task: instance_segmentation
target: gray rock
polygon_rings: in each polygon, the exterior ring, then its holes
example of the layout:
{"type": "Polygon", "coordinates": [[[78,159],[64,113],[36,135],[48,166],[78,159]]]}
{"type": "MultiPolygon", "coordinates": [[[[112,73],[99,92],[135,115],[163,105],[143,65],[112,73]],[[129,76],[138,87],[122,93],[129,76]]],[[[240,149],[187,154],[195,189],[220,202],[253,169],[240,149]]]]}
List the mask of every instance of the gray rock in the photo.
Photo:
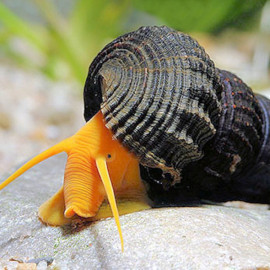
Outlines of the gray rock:
{"type": "Polygon", "coordinates": [[[246,210],[231,207],[219,206],[191,207],[154,209],[127,215],[120,217],[124,236],[125,250],[121,252],[120,242],[114,219],[109,219],[97,222],[77,233],[70,233],[70,230],[57,227],[44,226],[37,218],[37,209],[41,204],[58,190],[62,183],[65,160],[65,156],[61,154],[42,163],[29,171],[0,192],[0,268],[14,263],[9,262],[10,259],[26,262],[42,262],[42,264],[51,263],[49,269],[56,267],[63,269],[248,269],[258,267],[270,267],[270,211],[246,210]]]}

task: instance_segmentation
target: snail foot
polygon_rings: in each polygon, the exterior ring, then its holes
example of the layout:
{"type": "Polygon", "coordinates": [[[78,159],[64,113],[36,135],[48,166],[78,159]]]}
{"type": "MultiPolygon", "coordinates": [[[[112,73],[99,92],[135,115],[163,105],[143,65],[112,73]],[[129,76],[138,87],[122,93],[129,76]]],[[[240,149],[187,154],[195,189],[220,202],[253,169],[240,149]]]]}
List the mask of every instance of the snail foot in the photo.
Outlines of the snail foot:
{"type": "MultiPolygon", "coordinates": [[[[141,211],[146,210],[151,208],[151,206],[145,202],[143,201],[132,201],[126,198],[124,199],[125,198],[121,199],[117,199],[117,207],[119,215],[123,215],[141,211]]],[[[113,212],[112,214],[111,208],[108,202],[105,201],[101,206],[97,214],[95,216],[85,219],[88,221],[96,221],[107,218],[112,217],[113,217],[113,212]]]]}
{"type": "Polygon", "coordinates": [[[71,219],[65,217],[64,215],[65,209],[65,205],[63,187],[61,187],[61,189],[54,195],[48,200],[40,206],[38,213],[39,218],[45,223],[54,226],[60,226],[65,225],[71,223],[71,219]]]}

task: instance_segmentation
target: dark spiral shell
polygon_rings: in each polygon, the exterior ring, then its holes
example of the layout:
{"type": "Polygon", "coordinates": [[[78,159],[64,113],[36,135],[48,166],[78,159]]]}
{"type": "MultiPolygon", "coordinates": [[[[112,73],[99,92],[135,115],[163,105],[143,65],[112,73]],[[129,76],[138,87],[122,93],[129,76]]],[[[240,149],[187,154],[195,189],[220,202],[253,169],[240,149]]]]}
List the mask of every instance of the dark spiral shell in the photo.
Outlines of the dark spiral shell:
{"type": "Polygon", "coordinates": [[[156,205],[179,204],[180,201],[203,199],[218,201],[235,200],[270,203],[270,100],[255,94],[242,80],[232,73],[215,68],[214,64],[201,46],[189,36],[167,27],[142,27],[136,31],[121,36],[110,43],[99,53],[90,66],[84,90],[85,117],[87,121],[101,108],[105,118],[106,125],[118,140],[140,159],[141,178],[148,183],[148,195],[156,205]]]}
{"type": "Polygon", "coordinates": [[[263,123],[262,118],[262,113],[257,99],[251,89],[239,78],[235,75],[229,72],[223,70],[219,70],[220,77],[223,87],[221,98],[222,109],[216,135],[205,148],[205,155],[204,166],[205,170],[210,175],[216,176],[225,180],[230,179],[232,175],[237,176],[242,173],[244,169],[248,168],[254,164],[260,151],[263,138],[262,127],[263,123]]]}
{"type": "Polygon", "coordinates": [[[181,183],[173,187],[169,187],[167,191],[163,190],[164,182],[163,173],[157,169],[153,169],[141,166],[141,170],[143,179],[150,183],[149,195],[156,205],[181,204],[184,202],[205,199],[215,201],[242,200],[251,202],[270,203],[270,139],[269,135],[270,131],[270,100],[260,95],[255,95],[252,91],[242,80],[232,73],[222,70],[217,69],[222,87],[221,97],[220,101],[221,105],[221,111],[216,134],[205,145],[203,149],[204,155],[200,160],[190,163],[184,167],[181,173],[182,179],[181,183]]]}
{"type": "Polygon", "coordinates": [[[164,26],[165,27],[142,27],[136,31],[129,33],[118,38],[106,46],[98,55],[90,66],[84,92],[85,108],[85,117],[88,121],[100,108],[105,116],[106,126],[113,131],[115,137],[139,158],[141,163],[147,166],[160,168],[165,172],[172,174],[175,181],[179,180],[181,169],[189,163],[199,159],[203,156],[202,147],[215,135],[221,110],[220,101],[221,89],[219,75],[213,63],[200,45],[189,36],[164,26]]]}

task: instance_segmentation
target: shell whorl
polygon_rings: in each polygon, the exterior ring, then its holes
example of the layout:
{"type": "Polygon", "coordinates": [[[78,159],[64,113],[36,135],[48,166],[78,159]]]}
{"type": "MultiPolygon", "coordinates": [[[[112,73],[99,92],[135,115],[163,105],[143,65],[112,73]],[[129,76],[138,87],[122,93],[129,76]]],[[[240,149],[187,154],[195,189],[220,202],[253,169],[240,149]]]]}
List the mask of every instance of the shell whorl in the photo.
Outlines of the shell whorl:
{"type": "Polygon", "coordinates": [[[85,117],[87,121],[101,108],[107,127],[112,130],[116,138],[139,158],[141,163],[150,167],[158,167],[166,172],[170,172],[178,180],[180,171],[186,164],[200,159],[203,155],[202,148],[215,134],[221,110],[220,102],[221,96],[221,85],[219,75],[213,63],[200,45],[189,36],[164,26],[165,27],[142,27],[136,31],[124,35],[116,39],[105,47],[94,60],[90,66],[84,92],[85,110],[85,117]]]}
{"type": "Polygon", "coordinates": [[[196,163],[196,167],[202,167],[209,177],[211,176],[228,181],[232,178],[236,178],[244,174],[255,165],[259,156],[259,152],[264,150],[262,143],[264,136],[263,126],[264,120],[260,105],[255,95],[249,87],[236,75],[224,70],[216,69],[220,72],[220,77],[223,87],[221,102],[222,108],[216,134],[204,147],[204,158],[196,163]]]}

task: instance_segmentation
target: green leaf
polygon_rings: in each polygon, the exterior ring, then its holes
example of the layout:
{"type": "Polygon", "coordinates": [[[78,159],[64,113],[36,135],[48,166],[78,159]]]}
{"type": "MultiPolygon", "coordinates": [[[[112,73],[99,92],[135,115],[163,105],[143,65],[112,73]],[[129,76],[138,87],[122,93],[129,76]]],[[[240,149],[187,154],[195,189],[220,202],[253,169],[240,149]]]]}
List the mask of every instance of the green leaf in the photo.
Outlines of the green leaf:
{"type": "Polygon", "coordinates": [[[163,20],[172,27],[184,32],[198,31],[199,32],[213,32],[222,30],[225,27],[229,25],[233,25],[241,19],[243,24],[251,18],[258,10],[262,8],[266,0],[251,0],[247,1],[235,0],[224,0],[220,1],[214,0],[180,0],[182,1],[168,0],[165,1],[161,0],[133,0],[134,7],[138,9],[149,13],[163,20]]]}
{"type": "Polygon", "coordinates": [[[0,21],[14,34],[21,37],[26,39],[37,48],[41,51],[45,52],[46,51],[46,47],[44,43],[44,40],[37,30],[35,31],[34,27],[29,25],[29,24],[22,20],[12,12],[3,4],[0,1],[0,21]]]}

